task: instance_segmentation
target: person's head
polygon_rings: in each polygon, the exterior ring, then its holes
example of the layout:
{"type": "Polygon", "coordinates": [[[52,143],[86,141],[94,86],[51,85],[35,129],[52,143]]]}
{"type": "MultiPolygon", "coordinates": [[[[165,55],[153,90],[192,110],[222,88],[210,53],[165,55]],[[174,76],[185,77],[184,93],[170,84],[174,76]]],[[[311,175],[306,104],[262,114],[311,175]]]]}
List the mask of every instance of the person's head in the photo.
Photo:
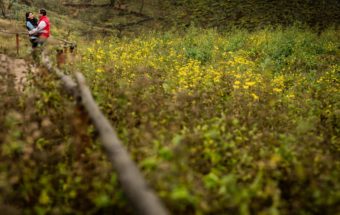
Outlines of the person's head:
{"type": "Polygon", "coordinates": [[[47,14],[46,10],[44,9],[40,9],[39,12],[39,17],[44,16],[48,15],[47,14]]]}
{"type": "Polygon", "coordinates": [[[33,13],[31,12],[26,12],[26,21],[28,19],[32,20],[34,17],[33,13]]]}

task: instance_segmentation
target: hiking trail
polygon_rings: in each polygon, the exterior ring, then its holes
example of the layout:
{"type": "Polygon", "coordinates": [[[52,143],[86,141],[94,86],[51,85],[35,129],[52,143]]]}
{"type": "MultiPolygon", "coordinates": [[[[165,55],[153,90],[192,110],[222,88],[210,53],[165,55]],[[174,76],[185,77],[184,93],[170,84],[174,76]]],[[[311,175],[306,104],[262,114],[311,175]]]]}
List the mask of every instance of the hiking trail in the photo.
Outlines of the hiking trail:
{"type": "Polygon", "coordinates": [[[0,54],[0,63],[1,67],[0,68],[0,72],[1,76],[6,75],[14,76],[13,77],[15,89],[19,92],[23,92],[24,88],[27,83],[27,79],[29,72],[36,73],[37,69],[37,68],[29,63],[25,60],[24,59],[20,59],[12,58],[4,54],[0,54]]]}

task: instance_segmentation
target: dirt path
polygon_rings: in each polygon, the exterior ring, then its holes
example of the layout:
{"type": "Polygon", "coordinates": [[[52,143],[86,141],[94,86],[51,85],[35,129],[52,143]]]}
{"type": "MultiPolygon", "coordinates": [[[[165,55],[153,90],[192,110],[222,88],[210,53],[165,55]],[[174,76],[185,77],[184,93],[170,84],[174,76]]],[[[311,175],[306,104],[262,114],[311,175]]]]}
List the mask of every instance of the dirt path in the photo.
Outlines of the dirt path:
{"type": "Polygon", "coordinates": [[[27,81],[27,77],[29,70],[33,71],[36,69],[33,67],[23,59],[15,59],[11,58],[6,55],[2,54],[0,54],[0,73],[5,74],[13,75],[14,76],[14,80],[15,90],[22,92],[27,81]]]}

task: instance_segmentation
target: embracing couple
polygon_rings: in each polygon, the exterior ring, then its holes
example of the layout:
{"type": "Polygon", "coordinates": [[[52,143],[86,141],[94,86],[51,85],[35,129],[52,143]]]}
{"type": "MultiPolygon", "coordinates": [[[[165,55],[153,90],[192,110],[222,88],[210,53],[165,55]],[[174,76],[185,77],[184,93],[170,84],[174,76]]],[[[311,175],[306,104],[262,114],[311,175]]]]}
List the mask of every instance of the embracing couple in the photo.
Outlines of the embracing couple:
{"type": "Polygon", "coordinates": [[[50,35],[50,22],[48,16],[47,18],[47,13],[45,9],[40,9],[39,12],[39,20],[37,20],[34,16],[32,12],[27,12],[26,15],[26,28],[28,29],[32,46],[33,50],[34,49],[43,45],[49,37],[50,35]]]}

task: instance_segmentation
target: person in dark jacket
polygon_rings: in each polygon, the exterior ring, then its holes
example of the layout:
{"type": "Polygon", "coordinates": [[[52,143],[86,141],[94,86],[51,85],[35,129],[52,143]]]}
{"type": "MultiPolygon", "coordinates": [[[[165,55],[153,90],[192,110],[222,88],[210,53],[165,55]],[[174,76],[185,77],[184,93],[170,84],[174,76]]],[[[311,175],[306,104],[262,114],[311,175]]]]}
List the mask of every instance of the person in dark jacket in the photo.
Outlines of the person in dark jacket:
{"type": "MultiPolygon", "coordinates": [[[[34,16],[32,12],[27,12],[26,15],[26,22],[25,24],[28,31],[30,31],[34,29],[38,26],[38,21],[34,16]]],[[[30,41],[32,45],[32,48],[35,49],[38,45],[38,35],[30,35],[30,41]]]]}
{"type": "Polygon", "coordinates": [[[44,9],[40,9],[39,12],[39,17],[38,26],[32,30],[29,31],[29,35],[38,35],[38,45],[41,46],[46,43],[47,39],[50,37],[51,31],[50,33],[51,25],[51,24],[48,17],[47,16],[47,11],[44,9]]]}

